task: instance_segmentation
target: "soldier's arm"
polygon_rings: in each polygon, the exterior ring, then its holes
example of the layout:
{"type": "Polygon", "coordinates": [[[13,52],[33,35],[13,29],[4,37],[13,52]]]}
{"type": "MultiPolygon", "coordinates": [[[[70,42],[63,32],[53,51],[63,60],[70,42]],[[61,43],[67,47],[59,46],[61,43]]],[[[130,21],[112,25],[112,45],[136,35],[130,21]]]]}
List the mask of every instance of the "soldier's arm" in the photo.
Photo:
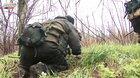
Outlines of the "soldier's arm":
{"type": "Polygon", "coordinates": [[[71,49],[72,49],[72,53],[75,55],[77,55],[81,54],[81,47],[79,37],[79,35],[72,24],[70,23],[71,24],[68,23],[69,28],[68,37],[68,43],[71,49]]]}

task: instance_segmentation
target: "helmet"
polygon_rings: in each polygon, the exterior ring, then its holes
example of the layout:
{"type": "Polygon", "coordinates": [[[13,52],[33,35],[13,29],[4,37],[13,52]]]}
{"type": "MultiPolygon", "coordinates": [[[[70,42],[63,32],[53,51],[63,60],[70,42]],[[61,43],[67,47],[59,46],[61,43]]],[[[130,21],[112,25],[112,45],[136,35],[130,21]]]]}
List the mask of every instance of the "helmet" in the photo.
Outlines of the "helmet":
{"type": "Polygon", "coordinates": [[[74,24],[74,18],[69,15],[65,16],[66,17],[62,16],[58,16],[53,19],[66,19],[73,24],[74,24]]]}
{"type": "Polygon", "coordinates": [[[66,17],[62,16],[58,16],[53,19],[68,19],[66,17]]]}
{"type": "Polygon", "coordinates": [[[74,18],[69,15],[68,15],[66,16],[65,16],[67,20],[73,24],[74,24],[74,18]]]}

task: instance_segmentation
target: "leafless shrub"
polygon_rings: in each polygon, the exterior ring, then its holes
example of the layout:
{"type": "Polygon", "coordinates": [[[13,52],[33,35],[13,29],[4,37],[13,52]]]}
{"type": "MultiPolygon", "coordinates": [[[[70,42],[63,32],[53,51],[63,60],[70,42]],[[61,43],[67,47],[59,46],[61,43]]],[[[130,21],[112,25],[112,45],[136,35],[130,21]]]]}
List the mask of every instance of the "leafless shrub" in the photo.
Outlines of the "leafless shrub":
{"type": "MultiPolygon", "coordinates": [[[[75,19],[75,27],[81,32],[82,36],[83,37],[81,42],[83,46],[87,46],[92,44],[93,43],[99,43],[112,42],[124,44],[132,43],[136,43],[137,36],[133,31],[130,24],[127,20],[123,18],[125,14],[124,9],[123,2],[120,0],[100,0],[99,3],[96,8],[97,10],[100,9],[101,11],[100,10],[101,13],[99,17],[97,18],[94,10],[91,14],[93,15],[88,15],[83,18],[80,15],[79,8],[80,10],[79,6],[82,0],[73,0],[75,1],[67,0],[55,0],[57,1],[51,0],[19,0],[18,4],[18,12],[16,12],[13,10],[9,10],[10,13],[5,12],[5,10],[6,9],[2,8],[0,10],[2,14],[0,17],[0,50],[1,54],[6,54],[10,52],[12,52],[16,49],[15,46],[17,38],[19,37],[23,30],[25,25],[32,22],[42,22],[48,20],[52,13],[54,13],[55,14],[51,16],[53,16],[57,15],[57,12],[59,14],[57,9],[60,8],[62,9],[59,11],[63,13],[60,15],[69,15],[69,13],[71,6],[74,10],[73,12],[75,19]],[[98,19],[101,18],[100,25],[100,27],[97,23],[97,19],[98,19]],[[24,5],[20,5],[20,2],[24,1],[24,5]],[[11,19],[11,18],[14,20],[13,22],[11,19]],[[39,9],[37,8],[40,7],[39,9]]],[[[1,7],[2,5],[4,3],[0,0],[1,7]]]]}

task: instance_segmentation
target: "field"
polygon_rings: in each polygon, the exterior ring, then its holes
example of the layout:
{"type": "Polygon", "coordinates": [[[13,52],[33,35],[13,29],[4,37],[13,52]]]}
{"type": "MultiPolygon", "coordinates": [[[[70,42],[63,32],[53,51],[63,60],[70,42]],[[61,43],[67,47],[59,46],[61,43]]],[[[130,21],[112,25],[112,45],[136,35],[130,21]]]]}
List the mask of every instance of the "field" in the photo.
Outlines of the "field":
{"type": "MultiPolygon", "coordinates": [[[[81,59],[77,59],[72,55],[68,55],[67,57],[68,61],[70,64],[71,65],[69,70],[62,72],[56,75],[55,73],[54,76],[47,75],[44,73],[39,77],[42,78],[140,78],[140,45],[138,44],[123,45],[115,44],[95,44],[89,47],[83,47],[82,50],[82,57],[81,59]]],[[[18,72],[14,70],[18,70],[17,65],[18,67],[18,62],[19,58],[16,52],[15,53],[4,56],[0,58],[0,78],[12,78],[12,74],[18,72]]]]}

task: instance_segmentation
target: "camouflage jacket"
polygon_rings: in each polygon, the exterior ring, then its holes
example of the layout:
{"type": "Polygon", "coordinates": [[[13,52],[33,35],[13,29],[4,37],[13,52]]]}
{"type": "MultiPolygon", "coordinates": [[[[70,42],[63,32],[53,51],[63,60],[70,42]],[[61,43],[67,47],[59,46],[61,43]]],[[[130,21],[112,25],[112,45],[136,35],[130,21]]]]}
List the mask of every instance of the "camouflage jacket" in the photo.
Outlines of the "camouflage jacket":
{"type": "Polygon", "coordinates": [[[45,26],[45,31],[46,31],[45,33],[47,37],[46,38],[45,40],[49,42],[51,42],[59,46],[63,49],[64,49],[69,45],[72,50],[72,53],[75,55],[81,54],[81,48],[80,41],[80,37],[74,26],[67,20],[65,19],[56,19],[52,20],[48,20],[48,21],[43,23],[44,28],[45,26]]]}

